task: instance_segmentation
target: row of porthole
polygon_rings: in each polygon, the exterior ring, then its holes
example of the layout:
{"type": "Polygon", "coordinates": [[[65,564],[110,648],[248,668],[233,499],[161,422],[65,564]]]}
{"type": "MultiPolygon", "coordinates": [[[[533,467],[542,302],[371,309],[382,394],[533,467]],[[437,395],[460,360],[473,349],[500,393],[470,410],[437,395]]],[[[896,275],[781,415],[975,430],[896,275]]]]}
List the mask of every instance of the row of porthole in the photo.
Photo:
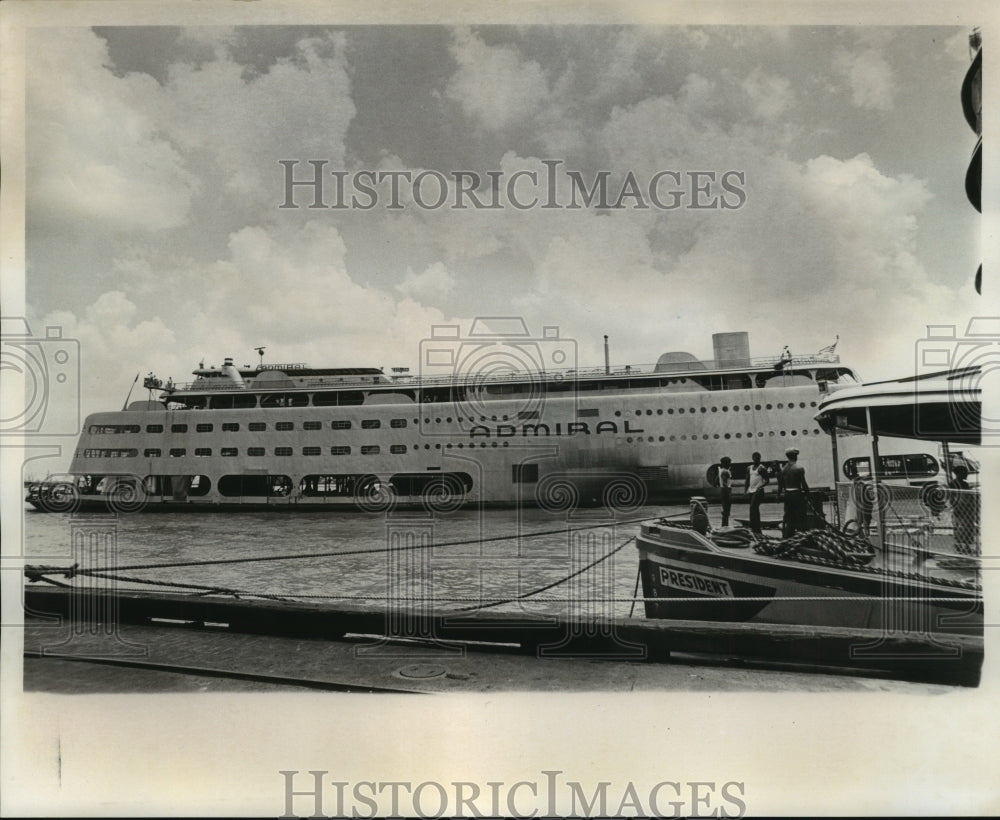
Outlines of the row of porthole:
{"type": "MultiPolygon", "coordinates": [[[[778,409],[804,409],[808,406],[813,408],[817,407],[817,402],[812,401],[808,403],[800,401],[797,406],[794,402],[761,405],[757,404],[752,408],[756,411],[778,409]]],[[[738,412],[741,408],[738,404],[731,407],[727,406],[717,407],[718,406],[685,409],[680,407],[676,409],[676,414],[718,412],[730,412],[738,412]]],[[[661,407],[655,410],[649,409],[643,410],[639,409],[633,410],[636,416],[646,415],[650,416],[654,414],[659,415],[674,415],[675,408],[668,408],[665,412],[661,407]]],[[[751,411],[751,405],[743,405],[742,410],[751,411]]],[[[615,411],[615,416],[622,416],[623,411],[615,411]]]]}
{"type": "MultiPolygon", "coordinates": [[[[697,435],[671,435],[668,440],[675,441],[721,439],[729,440],[733,438],[738,439],[745,438],[750,439],[755,437],[760,438],[765,436],[764,431],[759,431],[755,434],[751,433],[744,434],[740,433],[713,434],[711,437],[707,434],[697,435]]],[[[770,431],[767,433],[768,437],[773,437],[796,436],[800,435],[799,430],[782,431],[770,431]]],[[[804,429],[801,430],[801,435],[806,436],[811,435],[820,435],[821,431],[816,427],[811,431],[804,429]]]]}

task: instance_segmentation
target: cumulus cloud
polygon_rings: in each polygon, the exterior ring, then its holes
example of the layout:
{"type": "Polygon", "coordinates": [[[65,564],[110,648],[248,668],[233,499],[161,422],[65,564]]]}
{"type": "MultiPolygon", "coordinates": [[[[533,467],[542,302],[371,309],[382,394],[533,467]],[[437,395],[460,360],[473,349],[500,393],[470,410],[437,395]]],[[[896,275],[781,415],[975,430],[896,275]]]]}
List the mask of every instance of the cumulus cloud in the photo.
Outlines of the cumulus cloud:
{"type": "MultiPolygon", "coordinates": [[[[91,219],[116,231],[155,231],[176,227],[185,221],[201,185],[174,144],[163,135],[161,124],[146,103],[160,94],[154,78],[136,73],[117,78],[109,69],[110,60],[105,42],[86,28],[49,30],[44,47],[34,49],[32,69],[28,74],[26,93],[30,127],[28,133],[28,206],[42,208],[46,219],[91,219]]],[[[29,40],[39,35],[29,31],[29,40]]]]}
{"type": "Polygon", "coordinates": [[[447,295],[456,286],[454,277],[441,262],[429,266],[422,274],[414,274],[412,270],[408,270],[404,279],[396,288],[399,293],[413,298],[418,301],[429,301],[447,295]]]}
{"type": "Polygon", "coordinates": [[[529,118],[545,105],[550,94],[547,80],[538,62],[524,59],[513,46],[489,46],[467,27],[456,30],[450,50],[458,68],[447,84],[446,95],[460,104],[466,115],[488,130],[498,130],[529,118]]]}
{"type": "Polygon", "coordinates": [[[785,112],[793,102],[790,86],[790,81],[786,78],[767,73],[757,67],[744,79],[742,86],[749,100],[754,115],[763,120],[774,120],[785,112]]]}
{"type": "Polygon", "coordinates": [[[859,52],[851,52],[845,49],[838,50],[833,59],[833,72],[845,81],[851,93],[854,104],[859,108],[882,111],[886,111],[892,109],[896,86],[896,82],[893,70],[883,56],[875,48],[869,48],[859,52]]]}

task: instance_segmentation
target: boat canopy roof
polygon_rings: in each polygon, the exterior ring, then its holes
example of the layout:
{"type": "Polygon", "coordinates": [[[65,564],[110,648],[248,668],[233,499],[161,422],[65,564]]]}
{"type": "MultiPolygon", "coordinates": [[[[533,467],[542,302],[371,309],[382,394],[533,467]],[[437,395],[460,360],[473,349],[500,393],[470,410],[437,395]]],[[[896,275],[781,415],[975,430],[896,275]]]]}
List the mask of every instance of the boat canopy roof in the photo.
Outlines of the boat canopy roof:
{"type": "Polygon", "coordinates": [[[942,442],[959,442],[978,446],[981,442],[981,403],[980,368],[976,366],[890,381],[876,382],[838,390],[820,403],[816,418],[822,428],[828,432],[834,429],[850,432],[942,442]],[[872,430],[867,429],[870,414],[872,430]]]}

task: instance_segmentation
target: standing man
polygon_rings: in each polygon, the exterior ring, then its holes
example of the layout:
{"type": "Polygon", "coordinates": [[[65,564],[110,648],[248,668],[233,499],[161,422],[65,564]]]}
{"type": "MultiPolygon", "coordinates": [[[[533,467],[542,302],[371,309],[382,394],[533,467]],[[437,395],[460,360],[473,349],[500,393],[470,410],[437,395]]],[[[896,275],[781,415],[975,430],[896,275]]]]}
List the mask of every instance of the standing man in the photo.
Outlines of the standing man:
{"type": "Polygon", "coordinates": [[[764,495],[764,488],[768,481],[767,469],[761,462],[761,456],[760,452],[753,452],[752,457],[752,463],[748,469],[745,485],[745,492],[750,496],[749,511],[750,529],[756,534],[761,534],[761,525],[760,508],[764,495]]]}
{"type": "Polygon", "coordinates": [[[948,487],[952,492],[949,493],[952,507],[953,529],[956,549],[959,553],[968,554],[978,554],[979,551],[976,544],[976,526],[979,515],[978,506],[978,497],[972,490],[967,481],[968,469],[963,465],[956,465],[953,469],[954,478],[949,482],[948,487]]]}
{"type": "Polygon", "coordinates": [[[804,470],[797,462],[799,450],[795,448],[786,449],[787,462],[782,471],[782,475],[785,493],[784,502],[783,538],[789,538],[797,532],[806,532],[807,493],[808,489],[804,470]]]}
{"type": "Polygon", "coordinates": [[[719,477],[721,490],[720,492],[722,512],[722,527],[728,527],[732,503],[731,499],[732,491],[731,483],[732,479],[732,474],[730,468],[731,460],[728,456],[721,458],[720,463],[719,477]]]}

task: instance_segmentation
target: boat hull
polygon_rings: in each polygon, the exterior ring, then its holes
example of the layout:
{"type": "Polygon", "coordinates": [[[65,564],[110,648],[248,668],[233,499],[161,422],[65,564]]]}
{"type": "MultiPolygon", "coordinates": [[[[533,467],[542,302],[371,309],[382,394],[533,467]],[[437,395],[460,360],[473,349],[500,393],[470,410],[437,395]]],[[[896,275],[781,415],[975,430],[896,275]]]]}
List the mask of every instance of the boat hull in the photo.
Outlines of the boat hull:
{"type": "Polygon", "coordinates": [[[709,539],[690,529],[645,526],[637,542],[646,618],[809,625],[881,630],[890,633],[945,633],[983,635],[983,604],[980,590],[966,580],[968,572],[960,570],[941,573],[952,577],[934,577],[914,571],[892,570],[875,566],[851,568],[774,558],[754,552],[751,548],[718,547],[709,539]]]}

